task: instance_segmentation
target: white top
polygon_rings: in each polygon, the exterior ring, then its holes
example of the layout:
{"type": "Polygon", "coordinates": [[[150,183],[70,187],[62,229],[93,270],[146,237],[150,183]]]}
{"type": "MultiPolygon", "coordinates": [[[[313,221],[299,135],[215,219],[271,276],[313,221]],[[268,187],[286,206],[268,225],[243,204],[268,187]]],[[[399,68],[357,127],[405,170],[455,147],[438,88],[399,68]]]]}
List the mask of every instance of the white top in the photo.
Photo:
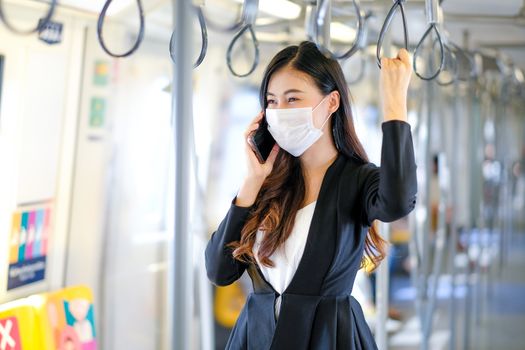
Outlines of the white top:
{"type": "MultiPolygon", "coordinates": [[[[258,256],[258,252],[264,233],[259,230],[256,236],[256,241],[253,247],[253,252],[259,266],[265,278],[279,294],[283,293],[291,281],[299,264],[304,251],[308,233],[315,207],[316,200],[308,205],[298,210],[296,216],[293,229],[290,235],[287,239],[269,258],[274,262],[275,267],[268,267],[261,264],[258,256]]],[[[275,315],[278,319],[281,302],[281,295],[276,299],[275,310],[275,315]]]]}

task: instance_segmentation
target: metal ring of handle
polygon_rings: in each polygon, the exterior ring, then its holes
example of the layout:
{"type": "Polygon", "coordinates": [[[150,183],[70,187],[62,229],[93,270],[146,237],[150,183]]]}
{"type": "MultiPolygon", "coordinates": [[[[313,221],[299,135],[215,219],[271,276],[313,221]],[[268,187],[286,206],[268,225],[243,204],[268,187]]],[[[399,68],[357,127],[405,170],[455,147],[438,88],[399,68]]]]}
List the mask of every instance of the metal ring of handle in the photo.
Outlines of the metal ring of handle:
{"type": "Polygon", "coordinates": [[[259,63],[259,58],[260,54],[259,49],[259,44],[255,35],[255,32],[252,24],[246,24],[234,37],[230,43],[228,47],[227,54],[227,65],[230,71],[234,76],[239,77],[245,77],[251,74],[255,70],[259,63]],[[233,47],[235,43],[248,29],[252,37],[252,42],[254,45],[255,50],[255,54],[254,61],[249,71],[244,74],[240,74],[235,71],[232,64],[232,60],[231,55],[232,55],[233,47]]]}
{"type": "Polygon", "coordinates": [[[360,57],[360,68],[358,76],[354,79],[350,80],[347,80],[347,84],[349,85],[353,85],[358,83],[361,81],[365,74],[367,61],[365,56],[363,56],[363,52],[360,57]]]}
{"type": "MultiPolygon", "coordinates": [[[[476,75],[475,70],[475,63],[473,57],[464,50],[454,43],[450,42],[449,44],[453,50],[454,50],[466,59],[468,62],[470,70],[469,73],[469,77],[466,79],[462,78],[460,74],[459,73],[459,67],[458,70],[458,74],[457,79],[461,81],[468,81],[468,80],[476,75]]],[[[457,53],[456,56],[456,61],[458,61],[457,58],[457,53]]]]}
{"type": "Polygon", "coordinates": [[[360,56],[360,68],[359,73],[356,78],[351,80],[347,80],[347,85],[353,85],[358,83],[362,80],[365,75],[367,63],[366,53],[365,49],[367,45],[368,31],[368,27],[367,22],[370,17],[372,17],[372,12],[368,11],[364,15],[364,25],[363,30],[364,34],[361,40],[358,44],[359,51],[361,52],[360,56]]]}
{"type": "MultiPolygon", "coordinates": [[[[198,19],[201,33],[201,37],[202,43],[200,52],[198,57],[196,61],[193,66],[193,68],[197,68],[203,61],[206,55],[208,46],[208,36],[206,24],[204,15],[201,6],[192,5],[197,14],[198,19]]],[[[176,63],[176,59],[174,50],[175,40],[175,29],[171,36],[169,46],[169,52],[173,63],[176,63]]]]}
{"type": "Polygon", "coordinates": [[[325,19],[328,11],[327,7],[330,1],[331,0],[321,0],[321,4],[317,12],[317,16],[315,28],[315,43],[319,50],[324,53],[329,55],[333,59],[346,59],[350,57],[356,53],[360,48],[362,44],[364,33],[365,19],[360,7],[359,0],[352,0],[353,5],[356,12],[357,18],[357,28],[356,37],[350,49],[345,52],[341,54],[334,53],[322,44],[319,39],[320,33],[323,33],[322,29],[325,25],[325,19]]]}
{"type": "Polygon", "coordinates": [[[372,16],[373,18],[373,12],[371,11],[365,11],[367,12],[362,12],[363,22],[363,27],[362,31],[363,33],[360,39],[357,43],[358,47],[358,50],[363,50],[367,47],[368,41],[368,36],[369,32],[368,27],[368,21],[372,16]]]}
{"type": "Polygon", "coordinates": [[[17,34],[24,35],[28,35],[39,31],[47,25],[53,16],[57,5],[57,0],[51,0],[49,8],[43,20],[39,22],[35,28],[28,30],[21,30],[12,25],[7,19],[3,9],[4,1],[0,0],[0,19],[9,30],[17,34]]]}
{"type": "Polygon", "coordinates": [[[115,54],[110,51],[106,46],[104,42],[103,35],[103,27],[107,11],[110,5],[113,0],[106,0],[102,10],[98,18],[97,27],[97,34],[98,40],[103,50],[109,55],[116,58],[126,57],[134,53],[138,48],[142,42],[144,37],[145,27],[144,13],[142,4],[140,0],[136,0],[138,5],[140,22],[140,27],[136,42],[135,43],[130,50],[122,54],[115,54]]]}
{"type": "Polygon", "coordinates": [[[409,40],[407,24],[403,2],[406,0],[394,0],[394,4],[390,9],[388,13],[380,31],[376,48],[376,59],[378,67],[381,69],[381,49],[386,31],[388,30],[394,17],[399,7],[402,19],[404,36],[404,48],[408,51],[408,46],[409,40]]]}
{"type": "MultiPolygon", "coordinates": [[[[211,29],[216,30],[222,32],[234,32],[240,29],[247,23],[248,23],[253,15],[254,10],[253,5],[254,1],[250,0],[244,0],[242,7],[242,11],[240,17],[234,24],[227,26],[223,27],[215,23],[205,16],[208,25],[211,29]]],[[[256,1],[257,6],[255,8],[255,14],[257,11],[258,1],[256,1]]]]}
{"type": "Polygon", "coordinates": [[[444,48],[449,54],[451,58],[452,66],[453,70],[452,68],[453,75],[452,73],[452,78],[448,81],[442,82],[439,78],[441,74],[445,70],[442,70],[436,79],[437,83],[442,86],[446,86],[450,85],[454,83],[458,80],[458,74],[459,74],[458,70],[457,57],[455,53],[448,44],[444,44],[444,48]]]}
{"type": "Polygon", "coordinates": [[[437,77],[443,69],[444,65],[445,57],[445,50],[443,42],[441,36],[437,27],[435,23],[431,23],[428,27],[421,39],[418,43],[416,47],[414,52],[413,63],[413,68],[414,72],[417,76],[423,80],[430,81],[437,77]],[[419,73],[417,69],[417,60],[418,52],[422,44],[426,38],[430,34],[433,29],[436,34],[440,49],[441,57],[440,61],[440,65],[436,72],[430,76],[424,76],[419,73]]]}

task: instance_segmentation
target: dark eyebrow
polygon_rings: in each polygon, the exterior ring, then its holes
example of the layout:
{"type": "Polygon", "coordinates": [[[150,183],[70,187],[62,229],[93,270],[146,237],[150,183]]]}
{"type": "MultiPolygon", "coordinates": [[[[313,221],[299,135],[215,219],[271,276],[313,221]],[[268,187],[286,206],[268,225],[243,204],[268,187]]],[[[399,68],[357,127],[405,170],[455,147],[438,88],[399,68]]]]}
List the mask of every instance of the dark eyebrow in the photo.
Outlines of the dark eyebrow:
{"type": "MultiPolygon", "coordinates": [[[[297,89],[290,89],[284,92],[285,95],[291,93],[303,93],[305,92],[297,89]]],[[[276,96],[273,93],[269,92],[267,92],[267,95],[276,96]]]]}

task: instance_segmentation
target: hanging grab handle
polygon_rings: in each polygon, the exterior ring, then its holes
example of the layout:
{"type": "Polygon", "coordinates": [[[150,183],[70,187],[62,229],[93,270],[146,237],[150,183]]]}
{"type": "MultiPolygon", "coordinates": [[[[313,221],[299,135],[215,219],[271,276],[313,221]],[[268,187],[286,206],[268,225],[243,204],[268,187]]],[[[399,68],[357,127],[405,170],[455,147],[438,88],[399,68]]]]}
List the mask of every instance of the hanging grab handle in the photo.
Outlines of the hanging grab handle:
{"type": "Polygon", "coordinates": [[[445,56],[449,58],[451,69],[451,76],[449,80],[442,79],[442,73],[446,71],[445,66],[438,77],[436,77],[436,81],[439,85],[443,86],[447,86],[453,84],[458,80],[459,72],[457,58],[456,54],[448,44],[444,43],[445,56]]]}
{"type": "MultiPolygon", "coordinates": [[[[201,49],[198,57],[196,61],[193,66],[193,68],[197,68],[203,61],[206,55],[208,46],[208,36],[205,18],[203,12],[202,8],[200,6],[192,5],[198,17],[201,35],[201,49]]],[[[176,63],[175,48],[175,29],[171,35],[169,47],[169,52],[173,63],[176,63]]]]}
{"type": "Polygon", "coordinates": [[[449,44],[456,57],[457,76],[457,80],[462,81],[467,81],[472,78],[476,76],[475,66],[476,66],[474,59],[471,55],[464,50],[453,42],[449,42],[449,44]],[[468,74],[466,77],[461,74],[460,63],[461,59],[459,58],[462,57],[463,61],[468,63],[468,74]]]}
{"type": "Polygon", "coordinates": [[[234,76],[239,77],[245,77],[249,75],[254,72],[259,63],[259,58],[260,54],[259,49],[259,44],[257,39],[252,24],[247,24],[236,34],[229,45],[227,52],[227,65],[230,71],[234,76]],[[254,46],[255,51],[255,55],[254,60],[250,69],[247,73],[242,74],[236,72],[233,66],[232,61],[232,53],[235,42],[247,31],[249,31],[252,38],[252,42],[254,46]]]}
{"type": "Polygon", "coordinates": [[[331,0],[321,0],[320,5],[318,9],[315,28],[315,42],[320,51],[329,55],[333,59],[347,59],[356,53],[361,47],[365,33],[364,26],[364,15],[360,7],[359,0],[352,0],[352,1],[357,18],[357,28],[355,40],[351,47],[345,52],[341,54],[334,53],[321,43],[320,36],[325,26],[331,24],[325,20],[328,12],[328,6],[331,0]]]}
{"type": "Polygon", "coordinates": [[[443,69],[445,64],[445,49],[441,35],[439,30],[437,26],[441,22],[441,18],[440,14],[441,9],[439,5],[439,0],[426,0],[426,5],[425,9],[426,11],[427,20],[429,24],[427,29],[415,48],[413,60],[413,69],[415,74],[420,78],[427,81],[435,79],[439,75],[443,69]],[[429,76],[424,76],[418,72],[417,67],[417,61],[418,53],[421,47],[427,36],[431,35],[431,31],[434,31],[439,45],[440,53],[440,64],[438,68],[435,73],[429,76]]]}
{"type": "Polygon", "coordinates": [[[413,66],[414,72],[418,77],[422,79],[427,81],[432,80],[440,74],[443,69],[445,62],[445,49],[441,35],[435,23],[431,23],[428,27],[426,31],[417,45],[414,52],[413,66]],[[432,29],[436,33],[436,37],[439,45],[440,55],[440,64],[437,70],[432,75],[428,76],[424,76],[418,71],[417,66],[417,60],[418,54],[423,43],[427,36],[431,35],[432,29]]]}
{"type": "Polygon", "coordinates": [[[365,74],[367,63],[366,53],[364,49],[366,48],[368,36],[368,18],[372,17],[372,13],[373,12],[369,11],[364,14],[364,23],[363,30],[364,34],[361,39],[358,43],[358,48],[361,53],[359,56],[360,62],[360,68],[358,73],[355,78],[351,79],[347,79],[347,85],[354,85],[360,82],[363,78],[365,74]]]}
{"type": "Polygon", "coordinates": [[[394,0],[394,3],[390,9],[388,13],[380,31],[376,48],[376,59],[378,67],[381,69],[381,50],[385,35],[390,26],[393,19],[398,9],[400,10],[401,14],[403,28],[404,38],[404,48],[408,50],[408,46],[409,40],[407,24],[403,2],[404,4],[405,0],[394,0]]]}
{"type": "Polygon", "coordinates": [[[367,62],[367,58],[362,55],[359,56],[360,62],[360,67],[359,72],[354,79],[346,79],[348,85],[354,85],[360,82],[363,78],[365,74],[367,62]]]}
{"type": "Polygon", "coordinates": [[[130,50],[122,54],[116,54],[110,51],[105,44],[103,37],[103,27],[107,11],[110,5],[113,0],[106,0],[102,10],[98,18],[97,27],[97,34],[98,40],[103,50],[109,55],[116,58],[129,56],[135,52],[143,41],[145,29],[145,24],[143,7],[141,1],[142,0],[136,0],[139,11],[140,27],[136,42],[135,43],[130,50]]]}
{"type": "Polygon", "coordinates": [[[207,22],[209,27],[215,30],[223,32],[234,32],[240,30],[249,20],[252,15],[253,11],[252,5],[252,1],[248,0],[244,0],[242,7],[242,11],[240,16],[235,23],[230,25],[224,26],[219,25],[212,21],[207,17],[205,16],[207,22]]]}
{"type": "Polygon", "coordinates": [[[0,0],[0,19],[8,29],[14,33],[22,35],[28,35],[33,33],[38,32],[47,26],[53,16],[55,10],[57,5],[57,0],[51,0],[48,10],[44,18],[39,22],[35,28],[27,30],[21,30],[12,25],[7,19],[3,9],[4,5],[4,1],[0,0]]]}
{"type": "Polygon", "coordinates": [[[249,75],[254,72],[259,63],[259,59],[260,55],[259,46],[258,40],[257,40],[254,28],[256,20],[258,8],[258,0],[245,0],[245,4],[246,18],[245,16],[246,23],[242,28],[233,38],[228,47],[227,52],[226,58],[228,67],[230,71],[234,76],[239,77],[245,77],[249,75]],[[243,74],[236,72],[233,66],[232,61],[232,55],[235,44],[248,30],[251,36],[251,41],[253,45],[255,54],[254,56],[254,60],[248,72],[243,74]]]}

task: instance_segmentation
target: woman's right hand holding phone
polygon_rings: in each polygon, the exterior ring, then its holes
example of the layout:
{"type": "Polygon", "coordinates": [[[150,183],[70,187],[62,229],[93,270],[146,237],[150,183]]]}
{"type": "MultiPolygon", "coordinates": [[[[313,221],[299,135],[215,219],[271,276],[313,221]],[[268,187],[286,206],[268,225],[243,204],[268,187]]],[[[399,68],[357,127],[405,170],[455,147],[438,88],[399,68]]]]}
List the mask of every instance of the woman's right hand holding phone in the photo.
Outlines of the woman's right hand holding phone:
{"type": "Polygon", "coordinates": [[[279,150],[277,143],[273,148],[265,163],[261,164],[257,158],[249,142],[249,135],[259,127],[259,123],[263,117],[263,112],[261,111],[252,121],[244,134],[245,142],[245,149],[247,168],[246,176],[237,195],[235,205],[243,207],[249,207],[253,205],[265,179],[271,172],[279,150]]]}

